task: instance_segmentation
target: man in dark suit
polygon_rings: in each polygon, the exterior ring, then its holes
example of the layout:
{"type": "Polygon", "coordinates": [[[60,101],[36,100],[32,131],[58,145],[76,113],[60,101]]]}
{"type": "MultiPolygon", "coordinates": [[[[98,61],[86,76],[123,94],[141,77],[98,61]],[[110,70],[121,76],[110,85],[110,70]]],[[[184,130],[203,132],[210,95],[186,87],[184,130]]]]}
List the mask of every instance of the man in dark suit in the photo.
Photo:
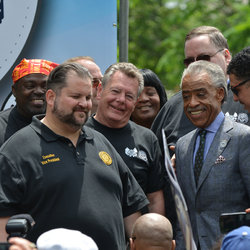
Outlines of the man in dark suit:
{"type": "MultiPolygon", "coordinates": [[[[233,121],[228,117],[223,114],[221,107],[227,96],[227,84],[224,72],[219,66],[213,63],[205,61],[198,61],[191,64],[183,73],[181,85],[184,108],[184,112],[188,118],[196,128],[192,131],[179,139],[176,145],[176,172],[178,180],[187,204],[195,242],[198,248],[204,250],[211,249],[216,239],[220,236],[219,221],[219,217],[221,213],[243,211],[250,206],[250,156],[248,146],[250,142],[250,127],[233,121]]],[[[177,249],[183,249],[183,246],[178,245],[179,233],[176,240],[177,244],[177,249]]]]}
{"type": "MultiPolygon", "coordinates": [[[[209,26],[200,26],[192,30],[186,35],[184,51],[185,55],[184,64],[186,67],[193,62],[199,60],[206,60],[218,64],[222,69],[225,75],[227,75],[227,67],[231,59],[229,48],[226,38],[223,35],[220,30],[215,27],[209,26]]],[[[180,91],[168,100],[168,102],[164,105],[154,121],[151,128],[158,138],[163,152],[162,129],[165,131],[167,141],[169,146],[174,146],[179,138],[195,128],[192,123],[188,120],[183,111],[182,93],[180,91]]],[[[235,103],[233,100],[233,94],[230,89],[228,92],[228,99],[223,103],[222,110],[227,116],[236,121],[245,124],[250,125],[250,118],[248,113],[240,103],[235,103]]],[[[172,150],[170,153],[173,154],[172,150]]]]}
{"type": "MultiPolygon", "coordinates": [[[[200,26],[192,30],[186,35],[184,52],[185,56],[184,62],[185,66],[193,62],[201,59],[210,61],[219,65],[222,69],[226,77],[227,74],[227,66],[230,62],[231,58],[227,41],[219,29],[211,26],[200,26]]],[[[178,139],[182,136],[195,129],[195,127],[186,116],[183,110],[183,103],[181,90],[179,92],[169,99],[167,103],[161,109],[153,123],[151,128],[158,138],[160,146],[163,152],[162,128],[164,129],[168,145],[169,146],[175,146],[178,139]]],[[[224,102],[222,106],[222,111],[233,120],[245,124],[250,125],[249,115],[242,105],[233,101],[233,93],[229,89],[227,101],[224,102]]],[[[173,207],[174,202],[171,196],[170,188],[167,185],[164,190],[166,213],[166,215],[170,220],[172,224],[174,233],[175,235],[175,222],[176,218],[175,211],[173,207]]],[[[170,150],[171,156],[175,151],[170,150]]]]}

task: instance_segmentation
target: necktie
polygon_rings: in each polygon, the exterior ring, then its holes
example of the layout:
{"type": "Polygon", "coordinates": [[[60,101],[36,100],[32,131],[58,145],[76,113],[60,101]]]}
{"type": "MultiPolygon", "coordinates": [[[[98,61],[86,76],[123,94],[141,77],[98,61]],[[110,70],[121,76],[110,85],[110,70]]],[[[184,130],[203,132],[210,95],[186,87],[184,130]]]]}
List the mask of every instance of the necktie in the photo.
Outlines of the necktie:
{"type": "Polygon", "coordinates": [[[197,185],[198,181],[202,167],[203,164],[204,152],[205,143],[206,133],[208,131],[204,130],[200,130],[199,134],[200,136],[200,142],[198,150],[197,150],[195,158],[194,173],[196,183],[197,185]]]}

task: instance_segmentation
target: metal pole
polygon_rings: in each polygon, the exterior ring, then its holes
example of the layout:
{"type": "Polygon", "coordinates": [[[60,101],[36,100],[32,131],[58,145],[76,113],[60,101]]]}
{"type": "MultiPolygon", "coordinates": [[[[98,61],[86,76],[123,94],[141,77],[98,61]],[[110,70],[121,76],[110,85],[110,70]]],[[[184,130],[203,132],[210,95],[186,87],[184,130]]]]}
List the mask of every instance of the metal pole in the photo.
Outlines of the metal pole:
{"type": "Polygon", "coordinates": [[[128,24],[129,12],[129,0],[120,0],[119,22],[119,61],[122,62],[128,62],[128,40],[129,34],[128,30],[129,30],[128,24]]]}

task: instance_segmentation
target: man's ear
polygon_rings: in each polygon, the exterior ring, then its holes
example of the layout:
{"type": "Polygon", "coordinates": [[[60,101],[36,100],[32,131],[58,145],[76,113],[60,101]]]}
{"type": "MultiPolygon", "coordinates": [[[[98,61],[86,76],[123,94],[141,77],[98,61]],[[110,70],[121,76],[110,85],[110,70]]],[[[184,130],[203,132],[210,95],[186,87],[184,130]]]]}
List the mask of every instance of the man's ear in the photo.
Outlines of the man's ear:
{"type": "Polygon", "coordinates": [[[226,61],[227,65],[230,63],[231,59],[231,55],[229,50],[227,49],[224,50],[224,54],[226,61]]]}
{"type": "Polygon", "coordinates": [[[132,238],[129,238],[130,248],[130,250],[135,250],[135,244],[132,238]]]}
{"type": "Polygon", "coordinates": [[[220,102],[222,102],[222,101],[224,98],[226,93],[225,92],[224,88],[218,88],[217,91],[217,97],[220,102]]]}
{"type": "Polygon", "coordinates": [[[97,87],[97,94],[96,99],[99,100],[100,100],[101,96],[101,95],[103,88],[102,84],[100,83],[97,87]]]}
{"type": "Polygon", "coordinates": [[[52,89],[48,89],[46,93],[46,101],[48,106],[53,107],[54,105],[55,100],[56,98],[56,94],[52,89]]]}
{"type": "Polygon", "coordinates": [[[176,244],[175,240],[172,240],[172,245],[171,250],[175,250],[176,244]]]}
{"type": "Polygon", "coordinates": [[[12,93],[15,98],[16,96],[16,86],[12,85],[11,89],[12,87],[12,93]]]}

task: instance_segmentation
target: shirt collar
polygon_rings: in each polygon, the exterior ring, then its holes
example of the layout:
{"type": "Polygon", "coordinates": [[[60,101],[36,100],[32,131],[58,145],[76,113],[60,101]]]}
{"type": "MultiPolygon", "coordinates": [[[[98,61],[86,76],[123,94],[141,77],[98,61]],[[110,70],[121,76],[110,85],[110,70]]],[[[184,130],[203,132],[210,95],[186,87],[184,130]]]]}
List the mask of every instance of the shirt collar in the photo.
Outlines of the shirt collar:
{"type": "Polygon", "coordinates": [[[225,117],[223,112],[221,110],[220,112],[212,123],[206,128],[205,129],[210,132],[215,133],[216,133],[219,128],[225,117]]]}
{"type": "MultiPolygon", "coordinates": [[[[65,138],[55,133],[40,121],[44,116],[45,115],[35,115],[37,116],[33,116],[31,126],[34,130],[48,141],[55,141],[59,139],[60,138],[65,138]],[[46,133],[43,133],[44,132],[46,133]]],[[[94,136],[93,131],[88,128],[85,126],[83,126],[82,129],[79,139],[82,140],[86,139],[87,140],[93,140],[94,136]]]]}

